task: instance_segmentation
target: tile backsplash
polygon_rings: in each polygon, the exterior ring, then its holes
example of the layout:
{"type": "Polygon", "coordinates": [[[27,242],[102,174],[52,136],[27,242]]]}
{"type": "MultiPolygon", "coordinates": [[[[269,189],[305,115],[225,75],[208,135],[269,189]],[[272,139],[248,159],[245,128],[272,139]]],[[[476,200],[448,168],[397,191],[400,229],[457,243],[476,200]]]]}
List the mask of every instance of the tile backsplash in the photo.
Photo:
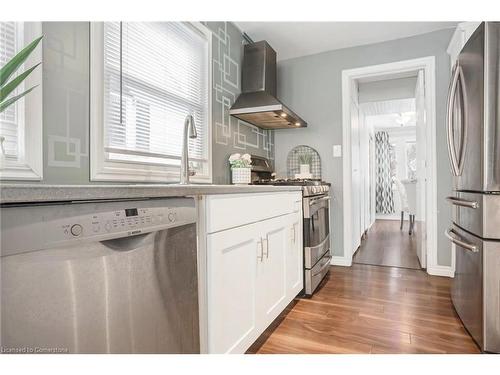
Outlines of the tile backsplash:
{"type": "MultiPolygon", "coordinates": [[[[44,22],[42,27],[44,36],[43,49],[43,125],[44,177],[41,183],[50,184],[90,184],[90,153],[89,84],[90,80],[89,65],[89,22],[44,22]]],[[[212,49],[212,148],[213,182],[217,184],[230,183],[230,174],[227,158],[234,152],[249,153],[274,159],[274,131],[264,130],[229,116],[228,110],[241,91],[241,71],[244,40],[240,31],[235,25],[229,22],[206,22],[205,25],[213,32],[212,49]]]]}

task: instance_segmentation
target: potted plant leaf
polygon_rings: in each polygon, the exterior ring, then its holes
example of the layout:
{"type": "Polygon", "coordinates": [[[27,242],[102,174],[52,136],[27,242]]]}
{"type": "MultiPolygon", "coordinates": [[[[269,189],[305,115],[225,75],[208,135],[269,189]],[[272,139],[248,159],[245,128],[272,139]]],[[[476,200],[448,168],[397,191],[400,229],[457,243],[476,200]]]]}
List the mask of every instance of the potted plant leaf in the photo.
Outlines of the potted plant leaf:
{"type": "MultiPolygon", "coordinates": [[[[4,112],[9,107],[36,88],[38,85],[29,88],[20,93],[15,93],[16,90],[22,83],[42,62],[38,63],[11,79],[15,72],[21,67],[43,38],[43,36],[40,36],[25,47],[3,66],[0,69],[0,113],[4,112]]],[[[0,134],[0,169],[5,163],[5,152],[4,145],[5,137],[0,134]]]]}

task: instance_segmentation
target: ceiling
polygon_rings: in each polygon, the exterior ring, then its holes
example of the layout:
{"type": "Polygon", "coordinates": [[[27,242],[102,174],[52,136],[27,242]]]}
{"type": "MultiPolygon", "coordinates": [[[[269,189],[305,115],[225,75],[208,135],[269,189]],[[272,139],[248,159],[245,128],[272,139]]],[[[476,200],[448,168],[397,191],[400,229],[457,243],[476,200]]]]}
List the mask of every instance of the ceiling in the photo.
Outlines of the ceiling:
{"type": "Polygon", "coordinates": [[[372,126],[376,131],[384,129],[416,130],[415,113],[413,112],[405,112],[407,113],[396,114],[392,114],[372,116],[368,116],[366,119],[367,124],[372,126]]]}
{"type": "Polygon", "coordinates": [[[361,103],[359,106],[362,110],[365,116],[374,116],[391,114],[409,112],[415,112],[416,109],[415,104],[415,98],[410,98],[408,99],[388,100],[376,101],[361,103]]]}
{"type": "Polygon", "coordinates": [[[375,43],[408,37],[448,28],[454,28],[459,22],[235,22],[238,27],[249,35],[255,41],[266,39],[276,51],[278,56],[278,60],[283,60],[338,49],[375,43]]]}
{"type": "Polygon", "coordinates": [[[366,122],[376,128],[404,128],[415,127],[416,123],[415,110],[415,98],[411,99],[407,99],[372,102],[364,103],[360,104],[360,108],[366,117],[366,122]]]}

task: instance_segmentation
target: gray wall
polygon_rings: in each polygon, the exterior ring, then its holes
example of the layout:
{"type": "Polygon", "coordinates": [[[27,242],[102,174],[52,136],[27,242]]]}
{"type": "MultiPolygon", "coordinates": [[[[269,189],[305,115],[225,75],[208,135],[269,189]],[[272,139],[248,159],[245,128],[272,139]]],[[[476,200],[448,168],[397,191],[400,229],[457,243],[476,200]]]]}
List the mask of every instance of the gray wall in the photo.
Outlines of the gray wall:
{"type": "MultiPolygon", "coordinates": [[[[43,22],[43,128],[44,178],[41,183],[52,184],[90,184],[89,134],[90,130],[89,113],[89,63],[90,51],[88,22],[43,22]]],[[[264,131],[244,122],[229,117],[227,110],[240,92],[240,70],[243,48],[243,40],[240,31],[230,22],[210,22],[205,24],[213,31],[213,66],[212,109],[213,183],[230,183],[229,168],[227,158],[233,152],[250,153],[273,158],[273,131],[264,131]]]]}
{"type": "Polygon", "coordinates": [[[292,147],[301,144],[310,145],[318,151],[322,159],[323,178],[333,185],[333,200],[331,216],[331,224],[333,235],[331,244],[334,255],[343,255],[343,239],[342,158],[332,158],[332,145],[342,143],[342,117],[341,70],[435,55],[436,61],[437,151],[438,251],[438,265],[451,265],[451,248],[443,233],[450,221],[451,213],[449,206],[445,203],[444,198],[451,191],[452,179],[449,170],[445,132],[445,104],[450,73],[450,64],[446,49],[453,32],[452,28],[418,36],[375,44],[332,51],[314,55],[281,61],[278,66],[278,90],[281,99],[308,122],[308,128],[276,131],[275,136],[276,149],[275,162],[278,173],[284,174],[286,170],[286,155],[292,147]]]}

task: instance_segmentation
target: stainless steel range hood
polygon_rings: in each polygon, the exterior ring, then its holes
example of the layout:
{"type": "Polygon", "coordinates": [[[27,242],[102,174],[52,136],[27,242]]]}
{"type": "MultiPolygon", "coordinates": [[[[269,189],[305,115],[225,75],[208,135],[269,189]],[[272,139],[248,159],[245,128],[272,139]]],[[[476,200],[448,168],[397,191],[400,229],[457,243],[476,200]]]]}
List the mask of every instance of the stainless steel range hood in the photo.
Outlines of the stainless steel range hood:
{"type": "Polygon", "coordinates": [[[264,129],[277,129],[306,127],[307,123],[280,101],[276,97],[277,88],[276,81],[276,53],[266,41],[261,41],[254,43],[245,45],[242,73],[242,92],[237,99],[231,108],[229,114],[264,129]]]}

